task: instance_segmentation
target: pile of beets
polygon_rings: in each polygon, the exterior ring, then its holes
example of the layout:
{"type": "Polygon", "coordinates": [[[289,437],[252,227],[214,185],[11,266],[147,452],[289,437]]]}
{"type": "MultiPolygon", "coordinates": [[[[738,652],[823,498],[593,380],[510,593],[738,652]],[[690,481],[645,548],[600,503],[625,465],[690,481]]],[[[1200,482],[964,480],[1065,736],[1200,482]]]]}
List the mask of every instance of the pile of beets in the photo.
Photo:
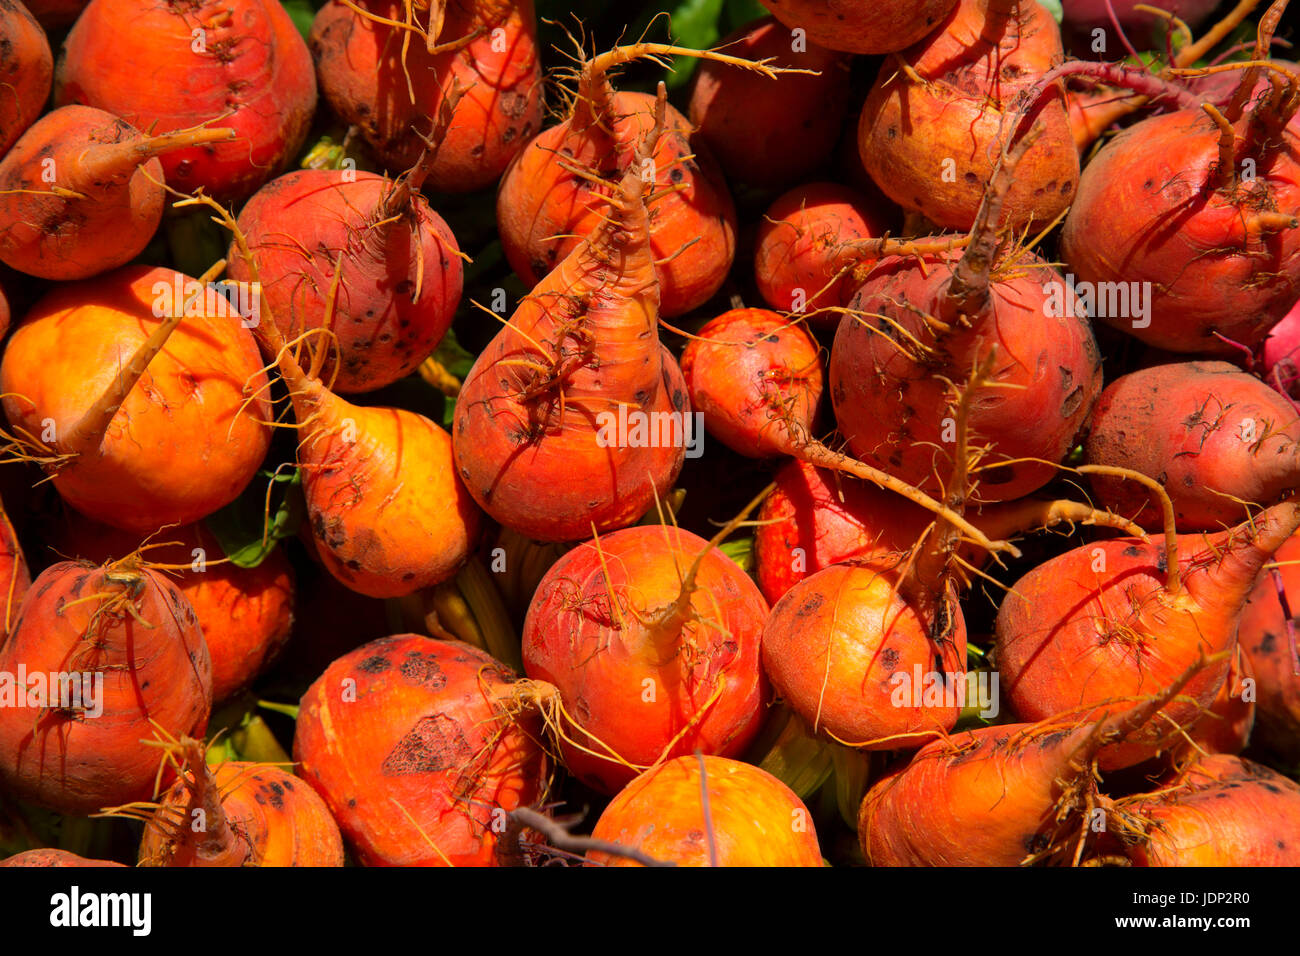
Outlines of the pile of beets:
{"type": "Polygon", "coordinates": [[[499,0],[0,0],[0,866],[477,865],[1300,865],[1300,80],[1282,0],[1168,0],[1163,11],[1122,0],[774,0],[725,3],[717,42],[677,40],[657,3],[583,22],[566,3],[499,0]]]}

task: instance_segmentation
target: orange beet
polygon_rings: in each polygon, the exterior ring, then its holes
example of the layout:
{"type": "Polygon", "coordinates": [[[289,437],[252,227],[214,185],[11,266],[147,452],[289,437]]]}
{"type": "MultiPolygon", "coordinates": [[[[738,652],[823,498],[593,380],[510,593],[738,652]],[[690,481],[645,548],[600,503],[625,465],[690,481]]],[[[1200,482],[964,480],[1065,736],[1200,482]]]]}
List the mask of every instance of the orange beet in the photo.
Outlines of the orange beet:
{"type": "Polygon", "coordinates": [[[1237,754],[1243,750],[1251,738],[1256,712],[1256,684],[1249,660],[1245,655],[1242,646],[1238,644],[1228,673],[1218,693],[1208,709],[1189,729],[1188,734],[1194,744],[1206,753],[1237,754]]]}
{"type": "Polygon", "coordinates": [[[0,88],[6,92],[0,100],[0,158],[4,155],[30,125],[41,115],[50,91],[53,75],[53,56],[44,30],[24,4],[15,0],[0,0],[0,56],[0,88]]]}
{"type": "MultiPolygon", "coordinates": [[[[446,142],[430,173],[429,184],[438,191],[461,192],[484,188],[495,182],[512,157],[543,124],[541,68],[536,45],[536,22],[532,0],[451,0],[434,5],[444,16],[437,40],[443,52],[429,53],[425,39],[359,14],[354,7],[330,0],[315,14],[310,41],[322,93],[338,116],[357,127],[391,172],[407,168],[415,162],[423,146],[416,133],[427,133],[455,79],[466,89],[466,98],[450,128],[446,142]]],[[[404,4],[395,0],[367,0],[362,6],[374,16],[405,22],[404,4]]],[[[420,25],[427,26],[427,17],[419,16],[420,25]]]]}
{"type": "Polygon", "coordinates": [[[185,866],[342,867],[345,859],[340,831],[323,799],[306,782],[275,766],[230,761],[209,769],[201,745],[192,740],[182,740],[185,771],[149,814],[138,854],[140,866],[185,866]],[[194,820],[203,820],[203,828],[195,832],[194,820]]]}
{"type": "Polygon", "coordinates": [[[793,45],[789,31],[770,16],[746,25],[718,42],[729,54],[753,60],[770,60],[773,66],[813,71],[819,75],[796,74],[780,77],[777,82],[715,62],[704,61],[696,72],[687,114],[700,139],[707,143],[729,178],[773,189],[805,179],[826,162],[839,139],[849,97],[849,57],[811,43],[793,45]]]}
{"type": "Polygon", "coordinates": [[[1078,862],[1098,799],[1095,765],[1099,753],[1151,723],[1156,713],[1190,682],[1203,664],[1199,662],[1174,678],[1161,692],[1091,725],[1076,715],[1063,715],[1034,724],[1008,724],[982,727],[926,744],[912,759],[876,782],[863,799],[858,818],[858,836],[868,862],[874,866],[1010,866],[1042,861],[1078,862]]]}
{"type": "Polygon", "coordinates": [[[977,250],[975,239],[964,255],[951,252],[926,257],[890,256],[871,269],[849,305],[866,314],[861,320],[839,323],[828,367],[829,385],[837,422],[850,450],[866,462],[926,491],[937,493],[952,462],[954,434],[949,382],[963,381],[974,366],[993,357],[993,374],[971,406],[970,428],[977,444],[992,446],[976,475],[973,502],[1013,501],[1043,486],[1058,472],[1049,462],[1059,462],[1069,453],[1102,387],[1100,355],[1089,324],[1059,273],[1031,252],[999,265],[1000,272],[982,274],[985,296],[973,308],[957,305],[963,268],[977,250]]]}
{"type": "Polygon", "coordinates": [[[805,441],[814,434],[822,402],[823,376],[818,344],[803,327],[764,309],[733,309],[708,322],[687,345],[680,361],[692,407],[703,415],[706,430],[736,452],[753,458],[787,454],[792,445],[805,441]]]}
{"type": "Polygon", "coordinates": [[[808,38],[830,49],[859,54],[877,54],[900,50],[941,27],[957,0],[822,0],[764,0],[764,4],[786,27],[803,29],[808,38]]]}
{"type": "Polygon", "coordinates": [[[734,563],[692,533],[657,524],[620,530],[566,552],[549,570],[536,591],[523,630],[523,660],[528,677],[554,684],[573,726],[565,725],[561,750],[567,768],[589,785],[611,795],[657,759],[699,751],[738,757],[758,730],[768,692],[759,659],[759,636],[769,608],[755,585],[734,563]],[[687,570],[702,553],[694,576],[687,570]]]}
{"type": "Polygon", "coordinates": [[[535,738],[539,728],[533,719],[511,717],[502,703],[511,697],[511,675],[486,654],[461,642],[446,642],[416,635],[397,635],[368,644],[336,660],[304,695],[293,746],[300,774],[325,799],[349,844],[365,865],[493,865],[508,811],[540,799],[544,756],[535,738]]]}
{"type": "MultiPolygon", "coordinates": [[[[480,514],[456,474],[451,436],[425,416],[397,407],[354,405],[334,394],[318,377],[325,352],[317,351],[311,371],[304,370],[285,341],[263,296],[257,295],[262,320],[255,329],[259,345],[288,387],[299,433],[297,452],[314,551],[330,573],[347,587],[371,597],[399,597],[445,581],[457,572],[478,540],[480,514]]],[[[225,209],[213,203],[247,266],[251,290],[261,286],[261,269],[239,226],[225,209]]]]}
{"type": "Polygon", "coordinates": [[[217,120],[238,132],[233,142],[175,151],[161,160],[168,185],[185,193],[202,187],[208,195],[231,200],[246,197],[288,164],[305,139],[316,103],[315,76],[307,47],[285,9],[273,0],[182,0],[158,4],[145,0],[92,0],[68,34],[57,73],[56,102],[60,105],[78,103],[106,110],[138,128],[163,134],[217,120]]]}
{"type": "MultiPolygon", "coordinates": [[[[1059,28],[1042,4],[1017,0],[960,0],[940,29],[900,55],[913,73],[904,72],[892,57],[884,62],[862,111],[858,131],[859,148],[865,168],[882,191],[905,209],[918,212],[939,226],[964,230],[972,225],[1001,146],[1019,115],[1017,98],[1063,57],[1059,28]]],[[[1059,86],[1036,106],[1033,116],[1044,124],[1045,133],[1026,155],[1008,194],[1004,225],[1020,232],[1032,222],[1045,224],[1071,204],[1079,178],[1079,162],[1062,90],[1059,86]]]]}
{"type": "Polygon", "coordinates": [[[269,446],[267,382],[254,341],[233,308],[213,292],[194,303],[119,405],[104,401],[132,356],[164,323],[162,316],[177,316],[190,291],[177,292],[193,280],[169,269],[127,267],[86,282],[60,285],[36,303],[10,338],[0,365],[0,388],[10,425],[41,441],[33,453],[50,458],[55,487],[69,504],[95,520],[145,534],[171,523],[189,523],[214,512],[238,497],[260,466],[269,446]],[[100,408],[111,417],[94,424],[83,419],[100,408]]]}
{"type": "MultiPolygon", "coordinates": [[[[1124,538],[1096,542],[1055,557],[1022,577],[1008,593],[998,612],[996,655],[1006,698],[1021,719],[1036,720],[1071,710],[1080,715],[1113,712],[1119,704],[1105,702],[1158,691],[1198,658],[1234,649],[1241,611],[1262,566],[1300,524],[1300,506],[1282,503],[1235,528],[1213,535],[1182,536],[1177,543],[1178,577],[1169,574],[1166,537],[1154,535],[1150,543],[1124,538]]],[[[1162,712],[1165,718],[1102,754],[1102,767],[1111,769],[1134,765],[1181,739],[1170,722],[1187,723],[1214,700],[1230,666],[1226,656],[1197,675],[1185,688],[1183,700],[1170,703],[1162,712]]]]}
{"type": "MultiPolygon", "coordinates": [[[[615,93],[605,71],[654,44],[616,48],[585,65],[574,110],[564,121],[543,131],[525,146],[502,177],[497,200],[497,224],[507,259],[526,286],[533,287],[595,235],[609,209],[599,179],[609,183],[642,171],[633,161],[640,141],[652,123],[654,96],[643,93],[615,93]]],[[[669,105],[664,133],[658,140],[646,170],[653,174],[649,241],[662,289],[660,309],[665,318],[681,315],[705,303],[721,286],[734,259],[736,223],[734,204],[718,163],[681,113],[669,105]]]]}
{"type": "MultiPolygon", "coordinates": [[[[169,578],[191,604],[202,628],[212,663],[214,703],[225,701],[245,688],[277,658],[293,627],[294,573],[283,548],[276,548],[256,568],[241,568],[227,561],[216,537],[200,523],[174,528],[167,528],[153,535],[143,555],[149,562],[180,566],[168,571],[169,578]]],[[[51,545],[65,555],[98,563],[126,557],[142,545],[142,537],[72,515],[57,531],[51,545]]]]}
{"type": "Polygon", "coordinates": [[[914,748],[955,725],[964,701],[966,652],[966,627],[960,607],[952,597],[939,601],[907,598],[900,591],[897,575],[864,565],[837,564],[813,574],[792,586],[773,608],[762,632],[763,667],[775,690],[815,731],[824,732],[843,742],[868,749],[914,748]]]}
{"type": "Polygon", "coordinates": [[[1097,314],[1104,322],[1150,345],[1169,351],[1229,355],[1260,344],[1300,297],[1300,232],[1295,215],[1300,199],[1300,125],[1250,111],[1230,127],[1233,156],[1225,170],[1220,152],[1222,129],[1201,109],[1184,109],[1147,118],[1116,135],[1089,161],[1061,233],[1061,256],[1079,281],[1102,287],[1119,282],[1121,288],[1146,289],[1144,315],[1108,307],[1097,314]]]}
{"type": "Polygon", "coordinates": [[[855,287],[851,274],[839,275],[849,263],[870,263],[844,244],[856,239],[880,238],[889,230],[891,217],[870,205],[866,197],[857,191],[832,183],[812,183],[796,187],[775,200],[759,225],[755,253],[755,275],[761,295],[772,309],[807,313],[811,322],[824,327],[835,327],[842,313],[817,311],[826,308],[847,306],[855,287]]]}
{"type": "MultiPolygon", "coordinates": [[[[398,202],[392,182],[378,175],[345,171],[299,170],[276,179],[257,192],[243,208],[238,221],[260,263],[265,298],[285,338],[294,339],[306,330],[325,326],[338,256],[343,256],[330,325],[341,355],[336,378],[331,360],[321,373],[341,393],[372,391],[407,376],[432,352],[451,324],[461,296],[463,267],[456,240],[445,222],[419,194],[418,187],[398,202]]],[[[231,278],[248,280],[248,267],[232,253],[231,278]]]]}
{"type": "MultiPolygon", "coordinates": [[[[659,292],[644,195],[650,188],[636,163],[621,178],[604,210],[606,219],[533,289],[478,357],[459,393],[453,430],[457,469],[473,497],[497,522],[537,540],[566,541],[633,523],[667,492],[683,464],[691,418],[678,365],[658,341],[659,292]]],[[[643,155],[651,156],[662,137],[653,132],[643,155]]]]}
{"type": "Polygon", "coordinates": [[[848,479],[837,480],[834,473],[800,461],[790,461],[775,474],[776,488],[759,509],[754,537],[756,579],[768,600],[775,603],[800,580],[830,565],[851,561],[886,568],[900,565],[932,519],[930,513],[872,485],[848,479]]]}
{"type": "MultiPolygon", "coordinates": [[[[1156,478],[1167,488],[1174,505],[1177,528],[1187,531],[1216,530],[1242,520],[1248,510],[1242,502],[1269,505],[1300,484],[1300,424],[1291,401],[1254,377],[1225,362],[1174,362],[1137,370],[1110,382],[1096,403],[1084,452],[1088,463],[1126,467],[1156,478]]],[[[1159,509],[1141,486],[1104,476],[1095,476],[1092,483],[1099,498],[1113,509],[1130,515],[1146,529],[1159,529],[1162,520],[1159,509]]]]}
{"type": "Polygon", "coordinates": [[[196,130],[147,137],[126,122],[102,110],[76,105],[53,110],[29,129],[0,162],[0,261],[25,273],[51,279],[82,279],[128,263],[146,247],[161,221],[165,199],[162,161],[156,157],[175,150],[234,139],[234,131],[227,128],[196,130]]]}
{"type": "Polygon", "coordinates": [[[1172,786],[1149,795],[1142,795],[1119,802],[1127,828],[1137,828],[1138,833],[1128,833],[1128,855],[1137,866],[1219,867],[1224,866],[1300,866],[1300,785],[1261,764],[1228,755],[1207,755],[1188,768],[1172,786]]]}
{"type": "Polygon", "coordinates": [[[17,617],[18,611],[31,582],[30,573],[23,551],[8,515],[0,502],[0,601],[3,607],[3,615],[0,619],[0,645],[2,645],[17,617]]]}
{"type": "Polygon", "coordinates": [[[1288,615],[1283,609],[1280,598],[1285,595],[1291,620],[1300,612],[1300,567],[1294,564],[1300,557],[1300,540],[1293,535],[1276,553],[1277,571],[1261,575],[1242,613],[1238,638],[1248,658],[1256,689],[1256,721],[1251,745],[1292,764],[1300,762],[1300,664],[1296,661],[1288,615]]]}
{"type": "Polygon", "coordinates": [[[907,763],[873,784],[862,803],[858,823],[859,840],[869,863],[874,866],[1016,866],[1034,854],[1052,849],[1057,807],[1068,799],[1067,790],[1078,778],[1079,768],[1070,764],[1087,746],[1092,726],[1010,724],[980,728],[929,743],[907,763]]]}
{"type": "Polygon", "coordinates": [[[125,865],[112,861],[88,859],[67,851],[56,849],[34,849],[0,860],[0,867],[120,867],[125,865]]]}
{"type": "MultiPolygon", "coordinates": [[[[604,810],[591,836],[636,849],[657,860],[684,866],[743,866],[818,867],[824,865],[809,812],[800,799],[778,779],[756,767],[723,757],[688,755],[672,760],[645,772],[626,786],[604,810]],[[706,781],[708,797],[707,815],[702,798],[706,781]]],[[[589,865],[636,866],[635,861],[598,851],[588,852],[589,865]]]]}
{"type": "Polygon", "coordinates": [[[80,675],[78,696],[61,686],[40,696],[29,690],[25,706],[0,705],[0,783],[17,798],[64,813],[84,815],[106,807],[150,798],[161,761],[159,749],[141,743],[154,738],[156,729],[171,736],[203,734],[212,706],[211,663],[198,621],[185,598],[162,574],[127,563],[96,568],[87,562],[62,562],[49,567],[36,579],[10,636],[0,649],[0,673],[13,676],[57,673],[80,675]]]}

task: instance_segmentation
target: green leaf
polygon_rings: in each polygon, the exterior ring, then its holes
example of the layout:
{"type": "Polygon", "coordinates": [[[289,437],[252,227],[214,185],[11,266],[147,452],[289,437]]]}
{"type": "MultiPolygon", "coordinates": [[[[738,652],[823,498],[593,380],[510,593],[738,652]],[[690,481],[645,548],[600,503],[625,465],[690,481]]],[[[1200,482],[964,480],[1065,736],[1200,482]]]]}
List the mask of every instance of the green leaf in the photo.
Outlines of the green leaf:
{"type": "MultiPolygon", "coordinates": [[[[683,0],[671,12],[671,26],[674,42],[678,45],[701,50],[712,46],[719,38],[719,20],[725,0],[683,0]]],[[[698,61],[680,57],[673,65],[673,71],[668,75],[667,84],[670,89],[681,87],[689,80],[698,61]]]]}
{"type": "Polygon", "coordinates": [[[757,0],[726,0],[724,11],[720,23],[720,30],[724,33],[730,33],[749,23],[769,15],[769,11],[757,0]]]}
{"type": "Polygon", "coordinates": [[[308,0],[281,0],[283,6],[306,41],[308,39],[314,17],[319,4],[314,4],[308,0]]]}
{"type": "Polygon", "coordinates": [[[1061,24],[1063,20],[1063,12],[1061,0],[1038,0],[1039,4],[1047,9],[1057,23],[1061,24]]]}
{"type": "Polygon", "coordinates": [[[747,573],[754,569],[754,555],[753,548],[754,540],[751,536],[725,542],[719,546],[719,550],[747,573]]]}
{"type": "Polygon", "coordinates": [[[457,340],[453,329],[449,328],[434,353],[435,359],[450,373],[463,381],[471,369],[476,357],[463,348],[457,340]]]}
{"type": "Polygon", "coordinates": [[[259,472],[260,481],[255,479],[240,497],[205,520],[205,524],[218,540],[226,556],[237,566],[243,568],[257,567],[274,549],[279,541],[297,534],[306,511],[301,485],[301,472],[295,468],[292,472],[259,472]],[[271,487],[269,515],[266,506],[268,483],[271,487]]]}

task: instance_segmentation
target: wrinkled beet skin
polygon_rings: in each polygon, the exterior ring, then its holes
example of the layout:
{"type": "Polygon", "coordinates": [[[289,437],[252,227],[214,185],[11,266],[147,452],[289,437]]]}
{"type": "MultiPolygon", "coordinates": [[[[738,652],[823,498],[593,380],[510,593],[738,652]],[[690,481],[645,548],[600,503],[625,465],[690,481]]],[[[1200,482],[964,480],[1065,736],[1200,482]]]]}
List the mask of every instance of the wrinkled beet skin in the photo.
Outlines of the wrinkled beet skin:
{"type": "MultiPolygon", "coordinates": [[[[993,282],[991,304],[971,329],[950,333],[939,340],[936,363],[924,367],[902,354],[884,320],[865,319],[880,326],[880,333],[859,322],[840,322],[829,365],[831,395],[840,429],[855,456],[931,493],[938,493],[951,468],[950,392],[937,373],[958,384],[967,380],[974,365],[996,346],[998,356],[991,379],[972,404],[969,426],[973,444],[995,446],[980,464],[988,467],[1006,459],[1037,458],[1059,463],[1069,451],[1102,387],[1100,356],[1088,322],[1072,312],[1072,300],[1062,287],[1063,318],[1046,315],[1050,302],[1043,286],[1063,281],[1054,270],[1034,257],[1016,269],[1017,276],[993,282]],[[1013,383],[1018,388],[992,388],[996,383],[1013,383]]],[[[928,258],[922,267],[912,258],[887,257],[871,271],[849,305],[857,311],[886,314],[923,341],[933,340],[923,322],[906,304],[934,314],[958,254],[928,258]]],[[[1045,485],[1057,472],[1051,465],[1020,462],[977,472],[973,502],[1010,501],[1045,485]]]]}
{"type": "MultiPolygon", "coordinates": [[[[1010,0],[961,0],[940,30],[901,55],[927,83],[922,87],[907,77],[892,58],[885,61],[862,110],[858,131],[859,148],[865,167],[882,191],[905,209],[918,212],[943,228],[970,229],[988,183],[1019,95],[1029,89],[1063,57],[1058,28],[1045,8],[1036,3],[1010,0]]],[[[1045,224],[1071,204],[1079,176],[1079,161],[1062,91],[1044,96],[1029,121],[1043,123],[1043,132],[1019,163],[1003,209],[1003,223],[1020,230],[1032,223],[1045,224]]]]}
{"type": "Polygon", "coordinates": [[[708,144],[729,178],[769,188],[784,186],[804,179],[827,160],[838,141],[849,98],[849,61],[845,56],[810,43],[804,51],[792,52],[789,32],[771,17],[750,24],[718,42],[728,55],[754,60],[772,59],[771,67],[811,70],[820,75],[787,74],[774,80],[722,63],[703,61],[696,72],[688,114],[700,137],[708,144]]]}
{"type": "Polygon", "coordinates": [[[1061,234],[1061,256],[1079,281],[1150,283],[1149,314],[1144,321],[1130,316],[1098,317],[1147,344],[1174,352],[1225,355],[1258,345],[1300,297],[1300,228],[1263,235],[1249,233],[1245,222],[1257,208],[1293,212],[1300,206],[1300,138],[1291,126],[1284,133],[1286,147],[1258,166],[1253,183],[1242,182],[1235,201],[1214,190],[1219,129],[1203,112],[1180,111],[1151,117],[1117,134],[1088,164],[1061,234]]]}
{"type": "MultiPolygon", "coordinates": [[[[473,191],[493,184],[516,153],[542,125],[544,104],[540,62],[536,47],[536,21],[531,0],[492,4],[479,0],[449,1],[439,43],[449,43],[482,29],[482,33],[462,49],[429,56],[422,37],[412,35],[402,66],[402,31],[367,20],[337,0],[331,0],[317,11],[309,42],[323,96],[337,115],[360,128],[364,137],[393,174],[414,165],[424,145],[415,132],[428,133],[430,118],[437,116],[445,92],[457,78],[465,91],[427,182],[431,189],[449,192],[473,191]],[[407,87],[407,73],[415,90],[414,103],[407,87]]],[[[367,0],[364,7],[378,16],[404,21],[403,6],[395,0],[367,0]]]]}
{"type": "Polygon", "coordinates": [[[810,40],[830,49],[854,54],[879,54],[903,49],[937,28],[940,21],[953,7],[957,0],[764,0],[764,4],[778,20],[791,29],[803,28],[810,40]]]}
{"type": "MultiPolygon", "coordinates": [[[[1300,424],[1289,401],[1251,376],[1223,362],[1191,362],[1161,365],[1133,372],[1116,380],[1104,390],[1094,410],[1085,452],[1087,463],[1131,468],[1156,479],[1164,486],[1174,504],[1176,527],[1181,531],[1213,531],[1245,519],[1245,506],[1225,495],[1266,506],[1300,482],[1300,424]]],[[[1091,482],[1105,507],[1131,517],[1149,531],[1163,527],[1163,510],[1146,488],[1129,480],[1093,475],[1091,482]]]]}

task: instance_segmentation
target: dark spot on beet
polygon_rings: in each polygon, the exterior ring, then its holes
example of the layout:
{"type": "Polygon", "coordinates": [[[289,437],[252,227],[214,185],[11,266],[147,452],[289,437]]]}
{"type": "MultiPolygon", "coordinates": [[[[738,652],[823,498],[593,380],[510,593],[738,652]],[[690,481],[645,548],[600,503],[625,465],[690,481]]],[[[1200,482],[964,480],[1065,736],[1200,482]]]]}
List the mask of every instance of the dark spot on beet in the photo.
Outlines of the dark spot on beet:
{"type": "Polygon", "coordinates": [[[894,671],[897,667],[900,655],[897,649],[891,647],[885,649],[881,655],[882,662],[887,670],[894,671]]]}
{"type": "Polygon", "coordinates": [[[1271,653],[1275,651],[1276,645],[1276,636],[1271,632],[1265,632],[1258,645],[1259,652],[1264,653],[1271,653]]]}
{"type": "Polygon", "coordinates": [[[1140,557],[1142,553],[1142,549],[1135,545],[1129,545],[1124,549],[1123,554],[1129,557],[1140,557]]]}
{"type": "Polygon", "coordinates": [[[269,789],[269,799],[272,806],[278,810],[282,810],[284,806],[283,794],[285,789],[277,782],[272,782],[268,785],[269,789]]]}
{"type": "Polygon", "coordinates": [[[399,666],[399,671],[404,680],[418,686],[427,686],[435,690],[446,686],[447,679],[434,655],[412,651],[407,654],[399,666]]]}
{"type": "Polygon", "coordinates": [[[812,615],[821,607],[824,602],[824,596],[819,593],[813,593],[806,598],[795,613],[797,617],[804,617],[812,615]]]}
{"type": "Polygon", "coordinates": [[[473,751],[457,723],[443,714],[421,718],[387,755],[381,766],[381,773],[386,776],[398,776],[419,773],[431,773],[464,766],[473,758],[473,751]]]}
{"type": "Polygon", "coordinates": [[[357,804],[356,798],[349,798],[347,804],[349,808],[355,808],[357,804]]]}
{"type": "Polygon", "coordinates": [[[1061,413],[1064,418],[1068,419],[1072,417],[1081,405],[1083,398],[1083,391],[1082,386],[1078,386],[1070,392],[1062,403],[1061,408],[1061,413]]]}
{"type": "Polygon", "coordinates": [[[974,172],[968,171],[963,174],[963,179],[970,184],[979,184],[979,177],[974,172]]]}
{"type": "Polygon", "coordinates": [[[261,805],[266,805],[267,801],[262,790],[254,790],[254,798],[257,803],[261,805]]]}
{"type": "Polygon", "coordinates": [[[381,673],[387,670],[391,665],[390,659],[382,655],[373,655],[360,662],[357,666],[358,670],[366,673],[375,674],[381,673]]]}

